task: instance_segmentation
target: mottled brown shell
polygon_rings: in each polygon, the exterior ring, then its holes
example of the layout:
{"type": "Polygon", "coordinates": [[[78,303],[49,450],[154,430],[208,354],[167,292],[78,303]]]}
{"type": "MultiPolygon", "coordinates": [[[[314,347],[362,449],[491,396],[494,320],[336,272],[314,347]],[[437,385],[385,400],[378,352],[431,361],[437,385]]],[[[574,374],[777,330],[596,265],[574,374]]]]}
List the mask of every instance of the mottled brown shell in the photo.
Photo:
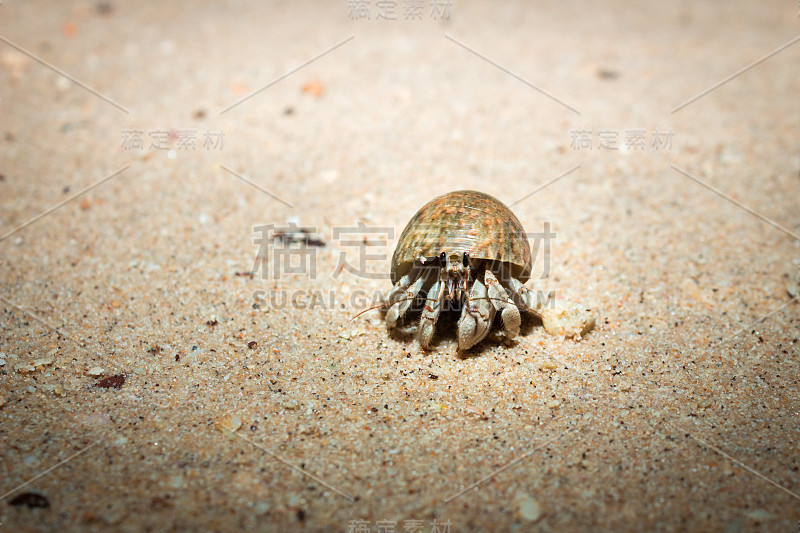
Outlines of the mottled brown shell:
{"type": "Polygon", "coordinates": [[[471,259],[483,259],[505,263],[510,266],[512,275],[524,283],[529,279],[531,271],[531,255],[530,246],[521,223],[506,205],[490,195],[474,191],[455,191],[433,199],[416,213],[402,232],[392,259],[391,279],[394,284],[412,268],[414,262],[420,258],[435,259],[443,252],[448,254],[468,252],[471,259]]]}

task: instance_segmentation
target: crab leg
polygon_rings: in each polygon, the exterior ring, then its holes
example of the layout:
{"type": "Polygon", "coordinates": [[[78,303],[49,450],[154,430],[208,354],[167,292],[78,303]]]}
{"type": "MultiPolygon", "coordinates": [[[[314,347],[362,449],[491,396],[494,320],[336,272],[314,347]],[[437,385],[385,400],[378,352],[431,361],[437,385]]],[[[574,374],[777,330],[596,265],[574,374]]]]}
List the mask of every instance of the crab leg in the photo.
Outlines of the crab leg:
{"type": "Polygon", "coordinates": [[[424,277],[418,277],[414,283],[410,285],[410,276],[406,275],[397,283],[388,296],[388,299],[391,306],[386,315],[385,319],[389,328],[394,328],[401,317],[403,317],[416,298],[424,283],[424,277]],[[403,297],[403,290],[405,294],[403,297]]]}
{"type": "Polygon", "coordinates": [[[391,289],[384,300],[386,306],[388,307],[394,304],[401,299],[412,282],[411,274],[410,273],[401,277],[401,278],[391,289]]]}
{"type": "Polygon", "coordinates": [[[428,292],[420,321],[419,334],[419,341],[422,348],[427,349],[433,336],[442,305],[442,300],[445,293],[445,284],[441,281],[436,281],[428,292]]]}
{"type": "Polygon", "coordinates": [[[517,306],[508,296],[508,294],[497,279],[494,273],[487,268],[484,275],[490,303],[500,315],[503,323],[503,330],[501,334],[504,338],[510,340],[516,337],[519,333],[521,318],[519,310],[517,306]]]}
{"type": "Polygon", "coordinates": [[[514,303],[518,306],[535,314],[539,315],[538,311],[542,306],[543,303],[534,298],[534,294],[518,280],[515,278],[510,278],[508,283],[514,303]]]}
{"type": "Polygon", "coordinates": [[[494,308],[487,296],[487,288],[481,281],[476,279],[473,284],[468,298],[463,307],[461,316],[458,322],[458,350],[463,351],[470,348],[485,338],[489,331],[494,314],[494,308]]]}

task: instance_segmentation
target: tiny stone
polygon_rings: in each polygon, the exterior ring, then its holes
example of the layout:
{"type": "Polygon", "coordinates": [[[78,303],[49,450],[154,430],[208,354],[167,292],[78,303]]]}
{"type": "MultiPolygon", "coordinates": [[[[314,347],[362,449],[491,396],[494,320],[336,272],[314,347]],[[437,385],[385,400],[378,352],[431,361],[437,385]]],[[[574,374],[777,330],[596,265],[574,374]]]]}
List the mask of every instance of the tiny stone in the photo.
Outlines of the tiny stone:
{"type": "Polygon", "coordinates": [[[520,502],[520,516],[524,519],[529,521],[533,521],[538,520],[541,515],[540,507],[538,501],[531,497],[528,497],[520,502]]]}
{"type": "Polygon", "coordinates": [[[558,366],[555,362],[551,360],[546,360],[548,361],[543,362],[541,366],[542,370],[552,371],[550,372],[555,371],[558,367],[558,366]]]}
{"type": "Polygon", "coordinates": [[[543,325],[546,331],[551,335],[558,336],[562,335],[567,338],[579,338],[583,336],[595,326],[595,319],[590,310],[586,309],[585,307],[567,302],[560,301],[556,308],[545,308],[540,311],[543,325]]]}
{"type": "Polygon", "coordinates": [[[100,1],[95,6],[96,12],[100,15],[110,15],[113,11],[113,5],[109,2],[100,1]]]}
{"type": "Polygon", "coordinates": [[[92,377],[98,377],[103,375],[105,371],[102,367],[97,366],[92,368],[87,371],[87,374],[92,377]]]}
{"type": "Polygon", "coordinates": [[[557,408],[561,405],[561,402],[555,399],[553,399],[549,401],[548,400],[547,407],[552,409],[557,408]]]}
{"type": "Polygon", "coordinates": [[[786,284],[786,289],[788,294],[793,298],[797,298],[800,294],[800,284],[792,282],[786,284]]]}
{"type": "Polygon", "coordinates": [[[112,388],[118,389],[122,387],[125,381],[125,376],[121,374],[117,375],[111,376],[101,379],[94,384],[95,387],[103,388],[107,389],[112,388]]]}
{"type": "Polygon", "coordinates": [[[45,356],[33,360],[32,363],[33,367],[46,366],[52,364],[55,360],[55,358],[51,356],[45,356]]]}
{"type": "Polygon", "coordinates": [[[299,406],[298,402],[293,399],[289,399],[283,402],[282,403],[283,407],[290,410],[294,410],[298,408],[299,406]]]}
{"type": "Polygon", "coordinates": [[[218,420],[215,426],[220,432],[227,434],[232,434],[240,428],[242,424],[241,418],[237,415],[226,414],[218,420]]]}
{"type": "Polygon", "coordinates": [[[745,513],[750,519],[761,522],[767,521],[776,517],[772,514],[762,509],[756,509],[745,513]]]}
{"type": "Polygon", "coordinates": [[[253,510],[256,515],[260,515],[265,514],[271,510],[271,504],[266,501],[259,501],[253,506],[253,510]]]}
{"type": "Polygon", "coordinates": [[[35,368],[34,366],[27,362],[20,362],[15,365],[15,370],[20,373],[25,373],[32,372],[36,369],[35,368]]]}

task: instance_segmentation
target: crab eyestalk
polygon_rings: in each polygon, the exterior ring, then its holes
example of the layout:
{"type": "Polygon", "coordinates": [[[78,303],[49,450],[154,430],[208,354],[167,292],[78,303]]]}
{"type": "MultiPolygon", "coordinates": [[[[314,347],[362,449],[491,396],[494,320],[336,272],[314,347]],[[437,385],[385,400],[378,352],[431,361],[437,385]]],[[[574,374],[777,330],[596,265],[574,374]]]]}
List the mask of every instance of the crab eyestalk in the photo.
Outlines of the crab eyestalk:
{"type": "Polygon", "coordinates": [[[441,276],[445,286],[446,299],[454,303],[459,303],[468,295],[470,271],[469,264],[469,255],[465,252],[461,258],[456,252],[452,254],[448,257],[445,252],[441,252],[441,257],[442,269],[441,276]]]}

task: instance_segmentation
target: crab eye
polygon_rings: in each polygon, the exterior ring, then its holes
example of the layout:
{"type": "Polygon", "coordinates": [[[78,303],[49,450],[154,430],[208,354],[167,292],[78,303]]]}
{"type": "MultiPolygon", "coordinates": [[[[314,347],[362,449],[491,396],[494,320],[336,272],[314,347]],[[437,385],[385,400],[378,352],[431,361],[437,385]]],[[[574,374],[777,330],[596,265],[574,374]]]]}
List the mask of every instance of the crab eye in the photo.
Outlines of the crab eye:
{"type": "Polygon", "coordinates": [[[464,267],[468,267],[469,265],[469,254],[468,252],[464,252],[463,257],[463,265],[464,267]]]}
{"type": "Polygon", "coordinates": [[[441,252],[440,257],[440,262],[444,265],[446,262],[447,257],[445,252],[441,252]]]}

